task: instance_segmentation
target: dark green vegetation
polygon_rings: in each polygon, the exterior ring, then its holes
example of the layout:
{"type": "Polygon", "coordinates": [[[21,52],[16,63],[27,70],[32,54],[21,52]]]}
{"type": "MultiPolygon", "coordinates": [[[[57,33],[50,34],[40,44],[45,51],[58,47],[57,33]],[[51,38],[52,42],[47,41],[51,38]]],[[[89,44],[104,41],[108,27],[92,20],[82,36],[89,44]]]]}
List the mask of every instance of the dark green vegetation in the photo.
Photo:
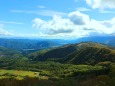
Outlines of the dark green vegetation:
{"type": "MultiPolygon", "coordinates": [[[[24,55],[19,52],[7,49],[8,48],[0,47],[0,67],[1,69],[10,70],[17,70],[34,71],[35,73],[39,73],[37,77],[33,78],[28,76],[24,76],[23,79],[24,80],[17,80],[16,76],[13,76],[16,74],[12,74],[12,75],[7,73],[7,75],[9,78],[4,78],[0,79],[0,86],[115,86],[115,81],[114,83],[115,75],[115,50],[109,46],[97,43],[89,42],[81,42],[83,43],[67,45],[61,47],[48,49],[42,50],[32,53],[29,54],[25,56],[25,53],[24,55]]],[[[6,76],[6,75],[2,74],[0,74],[1,77],[6,76]]]]}
{"type": "Polygon", "coordinates": [[[61,47],[55,48],[53,49],[43,50],[29,54],[29,58],[35,61],[37,60],[40,61],[45,61],[49,59],[50,57],[50,59],[53,58],[53,59],[63,63],[82,64],[91,64],[91,65],[95,64],[99,62],[107,61],[111,61],[114,62],[115,60],[115,50],[112,49],[106,45],[98,44],[100,43],[87,42],[83,42],[83,43],[68,45],[61,47]]]}
{"type": "Polygon", "coordinates": [[[108,61],[115,62],[115,50],[112,50],[107,48],[93,47],[88,47],[86,48],[81,50],[73,53],[67,56],[67,59],[66,57],[65,62],[69,63],[78,64],[89,64],[94,65],[100,62],[108,61]]]}
{"type": "Polygon", "coordinates": [[[18,51],[10,49],[0,46],[0,58],[22,58],[24,56],[18,51]]]}

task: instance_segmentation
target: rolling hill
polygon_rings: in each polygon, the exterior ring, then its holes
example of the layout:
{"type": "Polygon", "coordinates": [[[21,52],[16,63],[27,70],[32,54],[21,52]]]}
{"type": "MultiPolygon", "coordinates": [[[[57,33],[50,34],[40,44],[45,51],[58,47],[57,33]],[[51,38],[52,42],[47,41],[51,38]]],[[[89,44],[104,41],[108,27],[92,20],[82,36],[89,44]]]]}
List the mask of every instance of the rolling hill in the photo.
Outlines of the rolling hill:
{"type": "Polygon", "coordinates": [[[81,43],[68,45],[61,47],[51,49],[45,50],[43,50],[29,54],[29,58],[32,60],[37,61],[44,61],[52,58],[54,59],[58,59],[56,58],[60,59],[61,62],[65,63],[80,64],[95,64],[101,61],[115,61],[115,50],[113,50],[108,46],[103,44],[91,42],[83,42],[81,43]]]}
{"type": "Polygon", "coordinates": [[[20,52],[12,49],[10,49],[0,46],[0,58],[6,57],[11,58],[17,58],[18,56],[18,58],[23,56],[20,52]]]}
{"type": "Polygon", "coordinates": [[[73,53],[67,56],[65,60],[63,61],[67,63],[78,64],[92,64],[92,65],[96,64],[100,62],[108,61],[115,62],[115,50],[112,50],[108,48],[93,47],[87,47],[78,51],[76,51],[73,53]]]}

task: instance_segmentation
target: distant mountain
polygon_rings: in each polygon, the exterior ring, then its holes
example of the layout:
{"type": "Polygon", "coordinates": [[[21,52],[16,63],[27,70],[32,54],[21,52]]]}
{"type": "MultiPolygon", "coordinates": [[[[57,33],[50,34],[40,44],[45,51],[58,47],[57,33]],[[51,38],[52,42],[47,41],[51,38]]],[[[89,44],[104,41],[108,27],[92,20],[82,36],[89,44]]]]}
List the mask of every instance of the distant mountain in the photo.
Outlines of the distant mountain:
{"type": "Polygon", "coordinates": [[[62,40],[57,40],[59,39],[55,40],[57,39],[52,40],[54,39],[49,40],[51,39],[23,39],[9,38],[0,38],[0,46],[2,46],[10,49],[21,50],[25,51],[32,50],[37,50],[49,48],[54,47],[60,46],[66,44],[66,41],[62,40]]]}
{"type": "Polygon", "coordinates": [[[68,45],[61,47],[55,48],[53,49],[43,50],[29,54],[29,58],[36,61],[42,61],[47,60],[51,58],[58,59],[56,58],[60,58],[63,63],[67,63],[80,64],[80,63],[83,64],[81,63],[90,64],[94,64],[99,62],[100,61],[115,61],[115,50],[113,50],[109,47],[106,45],[101,44],[99,43],[87,42],[83,42],[81,43],[68,45]]]}
{"type": "Polygon", "coordinates": [[[115,47],[115,38],[112,39],[107,42],[107,44],[111,45],[115,47]]]}
{"type": "Polygon", "coordinates": [[[99,36],[101,37],[97,36],[99,37],[85,37],[77,39],[70,40],[58,39],[31,39],[27,38],[29,39],[23,38],[0,38],[0,46],[2,46],[10,49],[21,50],[27,51],[36,50],[46,49],[48,48],[57,47],[68,44],[74,44],[82,42],[97,42],[105,44],[112,46],[115,46],[115,36],[104,36],[106,37],[99,36]]]}
{"type": "Polygon", "coordinates": [[[86,42],[90,42],[88,41],[93,42],[97,42],[105,44],[112,46],[115,46],[115,36],[97,36],[93,37],[85,37],[77,39],[72,41],[74,43],[86,42]]]}
{"type": "Polygon", "coordinates": [[[15,50],[10,49],[0,46],[0,59],[5,57],[12,58],[20,58],[24,56],[19,52],[15,50]]]}

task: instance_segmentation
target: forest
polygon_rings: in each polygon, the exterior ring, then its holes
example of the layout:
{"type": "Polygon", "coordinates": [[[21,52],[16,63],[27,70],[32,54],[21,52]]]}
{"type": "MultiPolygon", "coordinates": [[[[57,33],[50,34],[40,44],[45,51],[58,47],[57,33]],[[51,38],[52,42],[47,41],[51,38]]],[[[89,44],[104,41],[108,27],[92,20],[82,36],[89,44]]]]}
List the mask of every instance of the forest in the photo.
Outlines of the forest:
{"type": "Polygon", "coordinates": [[[33,52],[31,52],[27,54],[23,54],[23,53],[16,50],[10,49],[4,47],[0,47],[0,86],[48,86],[77,86],[103,86],[101,85],[108,86],[114,86],[115,84],[114,80],[115,78],[115,49],[110,46],[105,45],[103,44],[91,42],[82,42],[82,43],[67,45],[62,46],[58,47],[45,49],[33,52]]]}

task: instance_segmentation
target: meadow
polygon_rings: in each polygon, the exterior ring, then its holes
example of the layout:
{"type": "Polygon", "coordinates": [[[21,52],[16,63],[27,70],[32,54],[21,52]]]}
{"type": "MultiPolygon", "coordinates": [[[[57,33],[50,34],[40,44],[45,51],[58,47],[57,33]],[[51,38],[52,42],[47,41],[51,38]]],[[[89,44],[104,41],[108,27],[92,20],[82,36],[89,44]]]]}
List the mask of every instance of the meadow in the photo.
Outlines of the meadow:
{"type": "Polygon", "coordinates": [[[27,77],[38,77],[39,76],[39,72],[26,71],[20,70],[10,70],[4,69],[0,69],[0,79],[7,78],[14,79],[21,80],[27,77]]]}

